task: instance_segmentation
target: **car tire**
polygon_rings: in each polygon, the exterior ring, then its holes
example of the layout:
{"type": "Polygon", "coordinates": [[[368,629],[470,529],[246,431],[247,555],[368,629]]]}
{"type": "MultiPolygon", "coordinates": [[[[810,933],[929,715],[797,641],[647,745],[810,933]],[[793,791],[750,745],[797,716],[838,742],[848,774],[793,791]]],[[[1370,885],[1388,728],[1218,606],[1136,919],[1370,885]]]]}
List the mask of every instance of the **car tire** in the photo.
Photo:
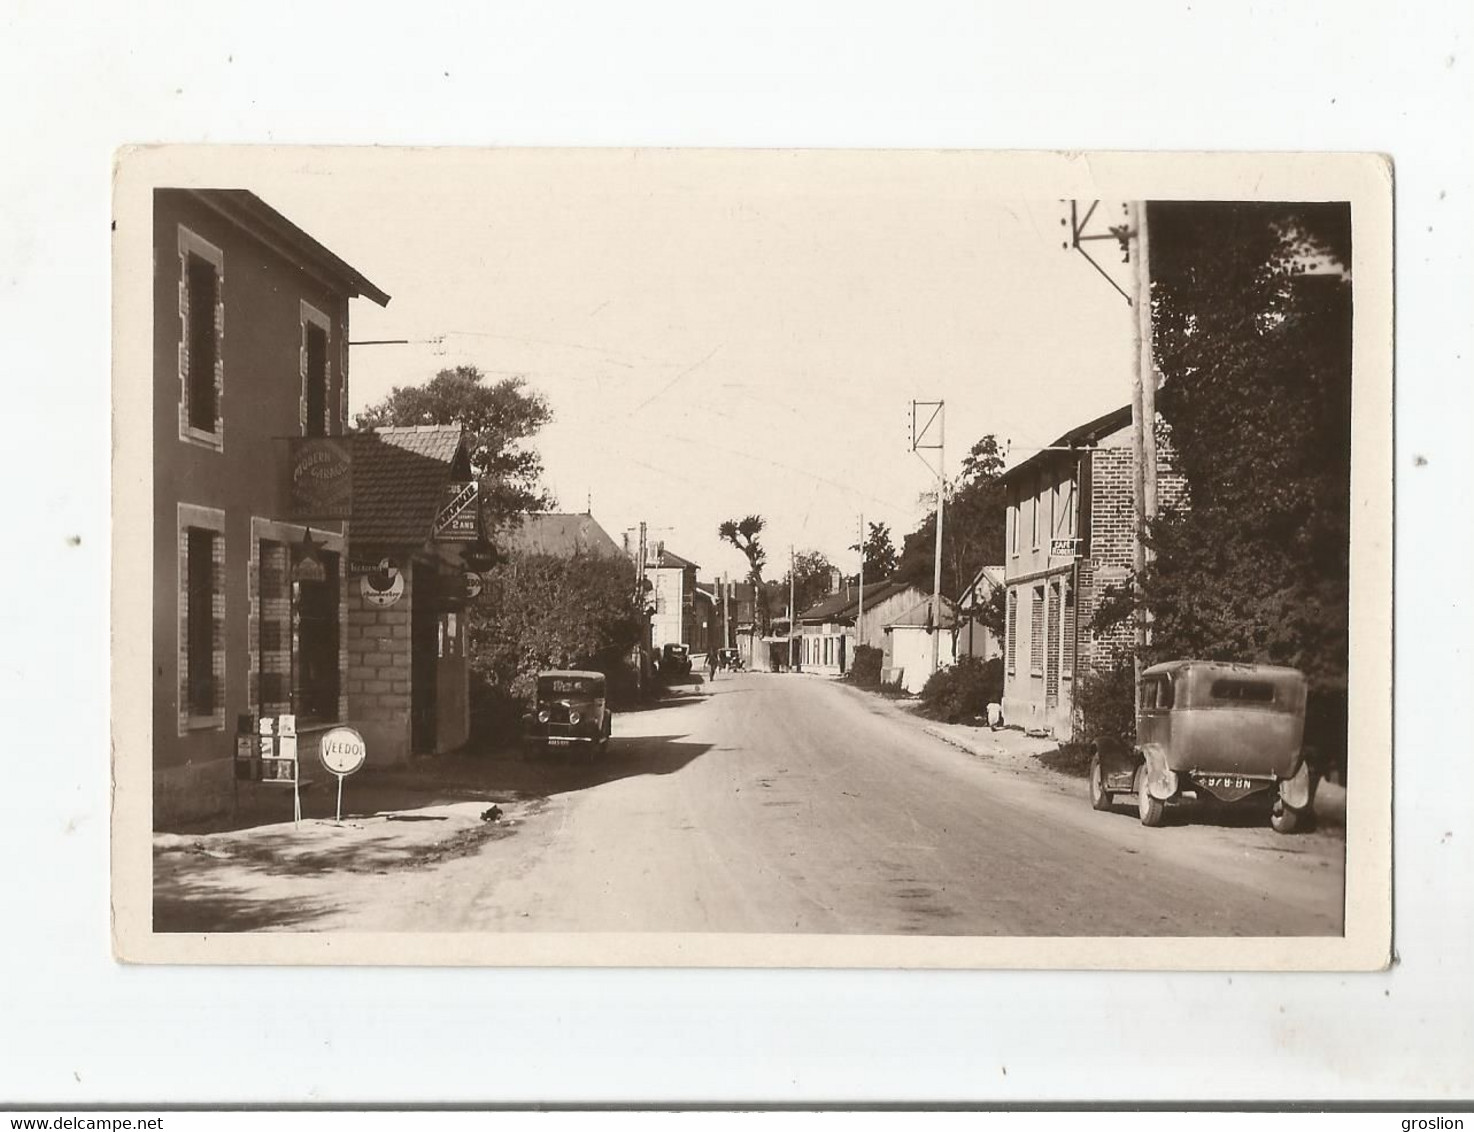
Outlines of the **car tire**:
{"type": "Polygon", "coordinates": [[[1151,795],[1148,786],[1148,770],[1144,761],[1137,769],[1135,779],[1135,790],[1137,797],[1139,819],[1142,825],[1155,828],[1162,825],[1165,814],[1165,803],[1151,795]]]}
{"type": "Polygon", "coordinates": [[[1113,799],[1110,791],[1106,789],[1103,769],[1098,755],[1092,755],[1089,770],[1089,788],[1091,805],[1094,810],[1103,812],[1111,810],[1113,805],[1113,799]]]}
{"type": "Polygon", "coordinates": [[[1307,832],[1313,827],[1313,812],[1309,809],[1295,809],[1284,804],[1282,800],[1276,799],[1271,810],[1270,817],[1271,828],[1278,833],[1286,835],[1307,832]]]}

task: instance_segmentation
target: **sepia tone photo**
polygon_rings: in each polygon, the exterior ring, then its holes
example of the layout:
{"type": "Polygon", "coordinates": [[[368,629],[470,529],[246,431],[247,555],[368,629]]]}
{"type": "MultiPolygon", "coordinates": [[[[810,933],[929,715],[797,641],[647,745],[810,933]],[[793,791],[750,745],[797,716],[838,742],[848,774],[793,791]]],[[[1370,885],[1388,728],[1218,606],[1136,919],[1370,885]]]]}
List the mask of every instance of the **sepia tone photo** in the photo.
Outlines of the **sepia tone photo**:
{"type": "Polygon", "coordinates": [[[120,154],[115,205],[114,897],[117,953],[139,961],[1346,969],[1384,966],[1390,950],[1391,169],[1378,157],[585,150],[475,151],[157,147],[120,154]]]}

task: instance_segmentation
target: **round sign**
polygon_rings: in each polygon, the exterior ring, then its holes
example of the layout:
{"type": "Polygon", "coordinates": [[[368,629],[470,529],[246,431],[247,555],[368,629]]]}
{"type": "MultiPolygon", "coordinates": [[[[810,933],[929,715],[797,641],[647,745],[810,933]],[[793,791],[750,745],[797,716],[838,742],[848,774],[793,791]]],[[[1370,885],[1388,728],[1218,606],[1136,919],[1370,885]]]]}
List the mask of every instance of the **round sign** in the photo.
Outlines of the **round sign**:
{"type": "Polygon", "coordinates": [[[385,558],[379,564],[377,569],[363,575],[360,581],[360,593],[368,605],[384,608],[392,606],[400,600],[404,591],[404,574],[396,568],[392,560],[385,558]]]}
{"type": "Polygon", "coordinates": [[[362,737],[355,729],[347,727],[335,727],[322,737],[319,754],[321,761],[325,768],[336,775],[343,776],[352,774],[363,766],[367,754],[366,745],[362,737]]]}
{"type": "Polygon", "coordinates": [[[482,579],[478,573],[471,571],[466,571],[463,575],[467,599],[474,599],[479,596],[482,590],[482,579]]]}

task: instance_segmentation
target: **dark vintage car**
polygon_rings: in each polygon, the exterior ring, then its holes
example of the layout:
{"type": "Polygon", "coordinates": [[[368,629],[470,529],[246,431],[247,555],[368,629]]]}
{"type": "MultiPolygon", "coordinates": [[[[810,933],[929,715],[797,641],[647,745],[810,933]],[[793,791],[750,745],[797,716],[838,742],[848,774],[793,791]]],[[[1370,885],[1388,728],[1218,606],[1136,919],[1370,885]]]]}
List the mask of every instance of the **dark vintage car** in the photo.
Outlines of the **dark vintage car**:
{"type": "Polygon", "coordinates": [[[663,646],[660,657],[659,665],[661,674],[669,676],[689,676],[692,670],[692,663],[688,647],[683,644],[668,643],[663,646]]]}
{"type": "Polygon", "coordinates": [[[612,719],[607,703],[605,675],[592,671],[543,671],[537,678],[536,699],[531,709],[524,717],[524,739],[528,753],[544,753],[550,749],[578,749],[590,757],[606,752],[611,739],[612,719]]]}
{"type": "Polygon", "coordinates": [[[1153,666],[1142,672],[1136,747],[1098,742],[1089,768],[1090,796],[1094,809],[1109,810],[1116,794],[1134,795],[1140,820],[1146,826],[1161,825],[1167,803],[1210,795],[1223,803],[1235,803],[1271,792],[1270,823],[1277,832],[1290,833],[1311,825],[1314,785],[1302,749],[1307,691],[1306,676],[1292,668],[1181,659],[1153,666]]]}

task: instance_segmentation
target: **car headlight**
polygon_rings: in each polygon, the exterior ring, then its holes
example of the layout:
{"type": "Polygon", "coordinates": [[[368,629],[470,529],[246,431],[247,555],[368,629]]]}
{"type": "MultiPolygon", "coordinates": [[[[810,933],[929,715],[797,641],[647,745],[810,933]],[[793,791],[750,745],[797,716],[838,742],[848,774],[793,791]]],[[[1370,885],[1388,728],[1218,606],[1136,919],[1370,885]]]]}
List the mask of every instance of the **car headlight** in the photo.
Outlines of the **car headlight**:
{"type": "Polygon", "coordinates": [[[581,714],[577,711],[571,711],[569,717],[569,724],[575,726],[579,724],[581,720],[581,714]]]}
{"type": "Polygon", "coordinates": [[[537,720],[542,723],[547,723],[550,719],[550,714],[546,709],[538,711],[537,720]]]}

